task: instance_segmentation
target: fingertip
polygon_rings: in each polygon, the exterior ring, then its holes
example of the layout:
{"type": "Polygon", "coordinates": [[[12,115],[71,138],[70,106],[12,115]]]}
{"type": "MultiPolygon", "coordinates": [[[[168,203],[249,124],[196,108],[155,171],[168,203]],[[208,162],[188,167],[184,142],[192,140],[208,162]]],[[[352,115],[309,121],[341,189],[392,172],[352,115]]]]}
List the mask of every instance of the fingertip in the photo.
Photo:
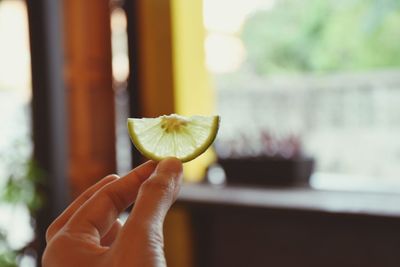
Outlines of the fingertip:
{"type": "Polygon", "coordinates": [[[116,180],[121,179],[119,178],[121,177],[116,174],[111,174],[109,175],[108,175],[101,179],[99,182],[101,184],[104,186],[104,185],[114,182],[116,180]]]}
{"type": "Polygon", "coordinates": [[[167,157],[169,158],[164,159],[158,163],[156,170],[156,173],[161,174],[159,173],[168,174],[173,174],[177,175],[181,173],[183,168],[182,163],[181,161],[176,158],[172,157],[167,157]]]}
{"type": "Polygon", "coordinates": [[[111,180],[109,181],[113,180],[116,180],[120,178],[120,176],[116,174],[109,174],[111,175],[108,175],[103,179],[107,180],[111,180]]]}
{"type": "Polygon", "coordinates": [[[148,160],[143,164],[148,164],[153,166],[157,166],[158,162],[159,161],[152,160],[148,160]]]}
{"type": "Polygon", "coordinates": [[[153,173],[156,168],[158,163],[154,161],[150,160],[149,160],[138,166],[125,175],[122,179],[126,179],[133,178],[138,179],[140,182],[141,183],[148,179],[151,174],[153,173]]]}

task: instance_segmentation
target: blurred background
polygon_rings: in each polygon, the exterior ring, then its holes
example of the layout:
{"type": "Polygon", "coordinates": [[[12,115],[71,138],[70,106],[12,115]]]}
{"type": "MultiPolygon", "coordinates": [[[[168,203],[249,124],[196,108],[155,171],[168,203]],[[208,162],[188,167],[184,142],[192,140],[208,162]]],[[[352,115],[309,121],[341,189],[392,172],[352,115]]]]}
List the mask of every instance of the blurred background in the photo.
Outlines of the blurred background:
{"type": "Polygon", "coordinates": [[[400,257],[397,251],[400,240],[396,235],[400,225],[400,138],[400,2],[396,0],[191,0],[55,0],[0,0],[0,266],[40,266],[40,256],[44,247],[44,232],[51,221],[79,194],[102,177],[110,173],[124,174],[144,160],[131,146],[126,127],[127,117],[151,117],[169,113],[221,115],[221,127],[214,147],[185,167],[185,184],[181,196],[166,222],[166,250],[169,266],[351,266],[400,266],[400,257]]]}

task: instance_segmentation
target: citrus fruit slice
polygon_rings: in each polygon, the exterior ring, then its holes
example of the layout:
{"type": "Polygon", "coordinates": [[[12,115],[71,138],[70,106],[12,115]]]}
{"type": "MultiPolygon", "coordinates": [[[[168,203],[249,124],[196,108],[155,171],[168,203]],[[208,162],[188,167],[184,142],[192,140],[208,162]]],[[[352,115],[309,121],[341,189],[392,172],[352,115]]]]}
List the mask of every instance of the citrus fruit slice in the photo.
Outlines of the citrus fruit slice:
{"type": "Polygon", "coordinates": [[[196,116],[186,117],[174,114],[161,116],[156,118],[140,118],[142,119],[132,118],[128,118],[128,130],[132,141],[136,148],[147,158],[158,161],[168,157],[175,157],[184,162],[190,161],[204,152],[213,142],[217,134],[219,126],[219,116],[196,116]]]}

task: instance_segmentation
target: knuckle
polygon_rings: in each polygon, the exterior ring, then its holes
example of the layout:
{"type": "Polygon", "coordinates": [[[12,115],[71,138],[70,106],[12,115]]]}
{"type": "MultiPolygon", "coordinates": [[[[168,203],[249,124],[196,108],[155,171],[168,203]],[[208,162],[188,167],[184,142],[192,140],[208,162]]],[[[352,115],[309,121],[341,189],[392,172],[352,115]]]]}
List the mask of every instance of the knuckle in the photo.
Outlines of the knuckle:
{"type": "Polygon", "coordinates": [[[91,192],[84,192],[81,196],[83,201],[82,202],[84,203],[92,197],[93,193],[91,192]]]}
{"type": "Polygon", "coordinates": [[[117,209],[118,211],[124,209],[125,205],[125,201],[121,195],[116,192],[115,191],[112,187],[108,186],[106,186],[106,187],[103,191],[103,193],[111,202],[117,209]]]}
{"type": "Polygon", "coordinates": [[[52,222],[48,227],[45,234],[46,242],[49,242],[55,234],[59,231],[61,227],[60,222],[58,217],[57,219],[52,222]]]}
{"type": "Polygon", "coordinates": [[[121,178],[116,174],[112,174],[108,175],[104,178],[102,179],[106,179],[111,181],[114,180],[121,178]]]}
{"type": "Polygon", "coordinates": [[[171,178],[170,180],[168,177],[159,176],[157,177],[152,178],[154,179],[150,179],[145,182],[144,182],[142,186],[144,191],[150,191],[148,192],[156,191],[167,192],[165,193],[173,192],[174,188],[174,184],[171,178]]]}
{"type": "Polygon", "coordinates": [[[53,231],[54,227],[52,223],[47,229],[46,232],[45,236],[46,240],[46,242],[49,242],[51,238],[53,235],[54,229],[53,231]]]}

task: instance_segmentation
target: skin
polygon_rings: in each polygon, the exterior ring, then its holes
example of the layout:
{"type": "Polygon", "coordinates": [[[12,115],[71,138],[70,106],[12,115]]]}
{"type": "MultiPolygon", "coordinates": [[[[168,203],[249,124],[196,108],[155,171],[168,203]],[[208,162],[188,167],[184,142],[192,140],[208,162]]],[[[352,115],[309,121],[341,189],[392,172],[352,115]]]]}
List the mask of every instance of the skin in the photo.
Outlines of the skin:
{"type": "Polygon", "coordinates": [[[46,267],[83,266],[100,267],[104,266],[157,267],[167,266],[163,248],[163,222],[168,210],[176,199],[182,179],[182,165],[180,161],[174,158],[169,158],[158,162],[148,161],[133,170],[121,179],[116,175],[108,175],[79,196],[49,227],[46,234],[47,246],[42,259],[42,265],[46,267]],[[124,210],[135,201],[133,209],[124,225],[117,218],[124,210]]]}

